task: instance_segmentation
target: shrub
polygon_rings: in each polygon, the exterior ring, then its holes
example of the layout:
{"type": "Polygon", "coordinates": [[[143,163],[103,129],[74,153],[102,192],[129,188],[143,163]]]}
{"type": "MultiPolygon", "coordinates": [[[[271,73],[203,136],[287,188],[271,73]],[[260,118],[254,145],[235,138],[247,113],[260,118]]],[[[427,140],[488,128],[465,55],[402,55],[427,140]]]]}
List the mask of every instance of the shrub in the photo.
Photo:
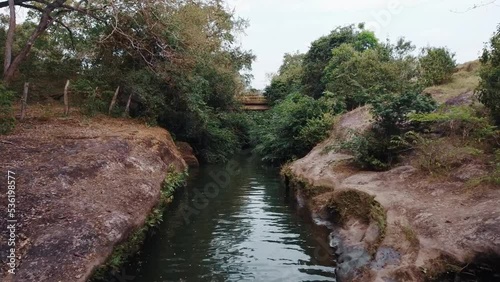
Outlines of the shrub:
{"type": "Polygon", "coordinates": [[[71,85],[71,89],[76,96],[82,100],[81,107],[83,113],[88,116],[94,116],[98,113],[105,113],[109,108],[109,104],[114,93],[110,93],[108,90],[102,93],[94,85],[91,81],[84,79],[78,79],[71,85]]]}
{"type": "Polygon", "coordinates": [[[354,133],[352,138],[347,141],[340,144],[339,149],[347,151],[353,155],[354,161],[360,168],[374,170],[378,171],[388,169],[395,156],[390,148],[390,140],[376,135],[374,131],[370,131],[363,133],[354,133]]]}
{"type": "Polygon", "coordinates": [[[7,134],[14,128],[15,124],[15,120],[13,116],[12,109],[12,104],[14,97],[13,92],[7,90],[4,86],[0,84],[0,135],[7,134]]]}
{"type": "Polygon", "coordinates": [[[455,144],[451,138],[430,139],[419,135],[414,142],[414,149],[416,149],[416,163],[418,167],[432,175],[447,174],[453,170],[474,159],[477,155],[484,154],[481,150],[472,147],[466,146],[462,143],[455,144]]]}
{"type": "Polygon", "coordinates": [[[252,132],[256,146],[256,152],[262,155],[264,160],[272,163],[279,164],[295,158],[302,157],[307,153],[318,143],[328,136],[333,120],[323,100],[315,100],[311,97],[302,95],[298,92],[285,97],[287,98],[263,115],[264,122],[257,122],[256,127],[252,132]]]}
{"type": "Polygon", "coordinates": [[[496,128],[487,117],[481,116],[474,108],[467,106],[456,106],[449,108],[443,108],[436,112],[421,114],[414,114],[410,115],[410,120],[431,127],[432,131],[441,133],[446,136],[459,135],[463,140],[472,139],[476,142],[480,142],[494,137],[496,133],[496,128]]]}
{"type": "Polygon", "coordinates": [[[364,169],[383,170],[388,169],[397,159],[401,152],[408,150],[411,146],[405,135],[399,135],[406,132],[410,129],[411,122],[408,116],[412,113],[426,113],[434,110],[436,106],[435,102],[430,96],[422,95],[416,90],[404,92],[402,95],[394,95],[388,94],[377,97],[372,104],[372,113],[375,119],[375,123],[370,131],[363,133],[354,133],[352,138],[340,145],[340,149],[346,150],[354,156],[354,160],[357,165],[364,169]]]}
{"type": "Polygon", "coordinates": [[[424,85],[429,86],[435,85],[442,84],[450,80],[453,73],[456,67],[456,62],[454,58],[455,54],[450,52],[447,48],[434,48],[428,47],[422,49],[421,57],[419,59],[420,65],[421,75],[424,85]]]}
{"type": "Polygon", "coordinates": [[[376,125],[382,132],[379,134],[392,135],[396,135],[405,131],[410,124],[409,115],[411,114],[428,113],[436,109],[437,106],[435,100],[429,95],[420,93],[419,89],[414,89],[406,91],[400,95],[386,94],[375,98],[372,102],[372,113],[375,119],[376,125]]]}
{"type": "Polygon", "coordinates": [[[265,88],[264,93],[264,95],[267,99],[270,105],[273,105],[283,100],[286,96],[294,91],[287,82],[282,81],[278,78],[274,78],[271,82],[271,84],[265,88]]]}
{"type": "Polygon", "coordinates": [[[482,66],[480,73],[481,81],[477,91],[479,99],[486,107],[490,109],[492,115],[498,124],[500,124],[500,24],[496,32],[490,40],[489,47],[485,47],[480,61],[482,66]]]}

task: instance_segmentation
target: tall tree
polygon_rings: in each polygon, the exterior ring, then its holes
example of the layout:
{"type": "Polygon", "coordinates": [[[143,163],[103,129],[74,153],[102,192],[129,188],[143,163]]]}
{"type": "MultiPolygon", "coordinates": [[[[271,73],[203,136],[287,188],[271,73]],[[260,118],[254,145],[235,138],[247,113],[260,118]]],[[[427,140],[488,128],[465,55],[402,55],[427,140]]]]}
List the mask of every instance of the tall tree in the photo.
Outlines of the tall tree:
{"type": "Polygon", "coordinates": [[[4,68],[4,74],[5,74],[11,63],[12,59],[12,49],[14,40],[14,36],[16,25],[16,18],[15,5],[14,0],[8,0],[9,9],[10,13],[9,25],[5,46],[4,68]]]}
{"type": "Polygon", "coordinates": [[[7,1],[0,1],[0,8],[9,6],[11,11],[9,33],[12,33],[11,37],[14,38],[14,29],[12,26],[12,21],[15,27],[15,11],[14,6],[18,6],[39,12],[39,19],[38,24],[31,34],[18,54],[16,54],[12,59],[12,55],[7,58],[8,53],[11,53],[12,47],[14,40],[6,40],[6,44],[5,48],[6,52],[6,57],[3,78],[4,83],[8,85],[12,80],[21,63],[26,59],[30,52],[32,47],[38,38],[55,22],[64,25],[60,20],[62,16],[68,13],[76,11],[88,15],[92,15],[92,11],[85,6],[88,5],[88,1],[83,0],[77,3],[67,0],[55,0],[51,2],[43,0],[9,0],[7,1]]]}

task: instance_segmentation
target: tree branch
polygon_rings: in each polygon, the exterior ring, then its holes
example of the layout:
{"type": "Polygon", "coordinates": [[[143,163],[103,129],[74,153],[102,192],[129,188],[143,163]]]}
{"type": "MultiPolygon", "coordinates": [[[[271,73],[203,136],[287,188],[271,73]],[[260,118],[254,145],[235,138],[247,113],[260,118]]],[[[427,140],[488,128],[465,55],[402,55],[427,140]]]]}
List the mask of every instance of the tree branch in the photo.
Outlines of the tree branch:
{"type": "Polygon", "coordinates": [[[451,12],[458,13],[466,13],[472,10],[476,9],[493,4],[494,4],[498,1],[496,0],[489,0],[491,1],[480,3],[481,4],[476,4],[473,6],[463,11],[451,10],[451,12]]]}

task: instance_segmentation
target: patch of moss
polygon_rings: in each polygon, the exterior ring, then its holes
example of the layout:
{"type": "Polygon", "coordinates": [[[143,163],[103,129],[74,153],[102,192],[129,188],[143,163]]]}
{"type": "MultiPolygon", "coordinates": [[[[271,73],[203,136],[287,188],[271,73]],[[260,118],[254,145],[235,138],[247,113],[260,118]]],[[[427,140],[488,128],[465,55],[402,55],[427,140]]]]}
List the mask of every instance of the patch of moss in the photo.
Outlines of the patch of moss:
{"type": "Polygon", "coordinates": [[[341,224],[345,224],[350,219],[354,218],[359,220],[366,224],[370,224],[372,221],[376,223],[379,229],[379,236],[377,241],[370,246],[370,250],[373,254],[383,240],[385,236],[387,224],[386,217],[386,212],[382,205],[376,201],[374,197],[364,192],[353,190],[345,190],[347,191],[342,191],[334,195],[330,200],[327,207],[337,221],[341,224]]]}
{"type": "MultiPolygon", "coordinates": [[[[376,201],[374,197],[364,192],[353,190],[345,190],[334,194],[330,199],[326,207],[334,220],[341,224],[346,223],[350,218],[355,218],[367,224],[373,221],[376,223],[379,229],[379,237],[377,241],[370,246],[371,251],[375,252],[378,246],[383,240],[385,236],[387,224],[386,217],[386,212],[382,205],[376,201]]],[[[315,186],[306,180],[295,175],[288,164],[282,167],[281,176],[288,189],[295,190],[299,190],[306,196],[310,198],[321,194],[334,191],[331,187],[321,186],[315,186]]]]}
{"type": "Polygon", "coordinates": [[[311,184],[310,182],[303,178],[295,175],[292,171],[289,165],[284,165],[281,170],[280,174],[283,181],[287,189],[291,189],[293,191],[300,191],[303,195],[309,199],[321,194],[333,191],[333,188],[326,186],[316,186],[311,184]]]}
{"type": "Polygon", "coordinates": [[[96,282],[101,281],[109,281],[110,276],[119,271],[119,268],[126,263],[128,259],[139,251],[149,231],[157,227],[163,220],[163,213],[168,204],[172,202],[174,192],[179,188],[185,186],[186,181],[188,174],[187,169],[183,172],[177,172],[175,168],[170,164],[165,178],[162,184],[161,195],[160,201],[158,203],[152,210],[145,222],[145,224],[130,235],[126,241],[120,244],[115,248],[105,264],[96,269],[90,281],[96,282]]]}

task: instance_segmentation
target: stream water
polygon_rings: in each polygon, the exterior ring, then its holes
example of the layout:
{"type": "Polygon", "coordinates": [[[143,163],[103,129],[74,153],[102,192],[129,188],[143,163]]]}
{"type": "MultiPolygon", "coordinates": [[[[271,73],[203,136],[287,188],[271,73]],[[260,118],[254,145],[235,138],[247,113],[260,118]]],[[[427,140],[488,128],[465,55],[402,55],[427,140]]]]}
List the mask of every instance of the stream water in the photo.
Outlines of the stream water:
{"type": "Polygon", "coordinates": [[[255,157],[242,155],[226,165],[208,166],[191,171],[187,187],[177,193],[174,202],[165,213],[163,222],[158,231],[147,239],[142,251],[125,270],[129,281],[151,282],[162,281],[335,281],[335,263],[327,243],[329,231],[325,226],[316,224],[307,210],[296,203],[295,199],[289,196],[280,182],[277,170],[264,167],[255,157]]]}

